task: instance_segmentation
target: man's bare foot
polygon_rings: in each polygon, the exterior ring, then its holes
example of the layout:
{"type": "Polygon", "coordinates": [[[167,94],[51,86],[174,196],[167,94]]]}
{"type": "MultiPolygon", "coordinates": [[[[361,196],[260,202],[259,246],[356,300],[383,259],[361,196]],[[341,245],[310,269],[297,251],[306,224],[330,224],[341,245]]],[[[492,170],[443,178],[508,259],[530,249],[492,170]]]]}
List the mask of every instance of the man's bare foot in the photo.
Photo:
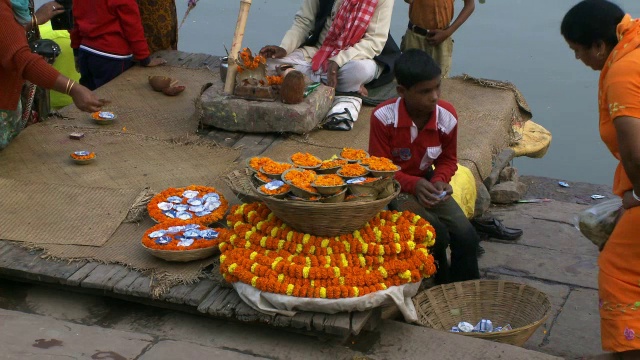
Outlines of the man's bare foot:
{"type": "Polygon", "coordinates": [[[362,86],[361,84],[360,90],[359,88],[358,92],[360,95],[365,97],[368,96],[368,91],[363,84],[362,86]]]}

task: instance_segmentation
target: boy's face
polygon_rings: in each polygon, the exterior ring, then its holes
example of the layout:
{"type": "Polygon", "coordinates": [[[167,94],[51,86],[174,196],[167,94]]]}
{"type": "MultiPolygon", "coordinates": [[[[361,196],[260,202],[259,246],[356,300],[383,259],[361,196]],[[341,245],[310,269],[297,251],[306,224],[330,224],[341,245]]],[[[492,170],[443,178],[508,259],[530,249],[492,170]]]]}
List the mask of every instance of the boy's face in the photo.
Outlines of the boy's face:
{"type": "Polygon", "coordinates": [[[412,112],[429,113],[435,110],[439,98],[441,94],[441,78],[436,78],[436,79],[420,82],[408,89],[400,85],[397,88],[398,93],[404,100],[406,105],[412,112]]]}

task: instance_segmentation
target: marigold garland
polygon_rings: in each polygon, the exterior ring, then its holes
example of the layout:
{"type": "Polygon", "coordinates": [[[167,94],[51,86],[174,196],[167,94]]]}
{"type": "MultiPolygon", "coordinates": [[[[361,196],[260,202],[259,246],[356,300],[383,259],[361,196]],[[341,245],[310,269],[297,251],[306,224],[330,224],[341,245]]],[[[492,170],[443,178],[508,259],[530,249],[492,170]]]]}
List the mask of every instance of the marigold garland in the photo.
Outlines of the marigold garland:
{"type": "Polygon", "coordinates": [[[94,152],[89,152],[89,154],[87,155],[78,155],[74,153],[71,153],[71,158],[75,160],[79,160],[84,161],[92,159],[96,156],[94,152]]]}
{"type": "Polygon", "coordinates": [[[366,171],[368,170],[359,164],[355,163],[353,164],[349,164],[342,166],[342,167],[339,171],[339,175],[340,175],[348,177],[353,177],[365,175],[368,171],[366,171]]]}
{"type": "Polygon", "coordinates": [[[361,229],[351,234],[330,238],[324,238],[296,232],[281,221],[262,203],[235,205],[226,219],[231,230],[220,235],[220,271],[229,282],[241,281],[264,291],[300,297],[329,298],[333,299],[361,296],[390,287],[418,281],[435,273],[433,258],[426,248],[435,244],[435,231],[427,221],[412,213],[385,211],[380,213],[361,229]]]}
{"type": "Polygon", "coordinates": [[[319,165],[323,162],[319,158],[309,153],[297,152],[291,156],[291,160],[294,164],[298,166],[309,167],[314,167],[319,165]]]}
{"type": "Polygon", "coordinates": [[[315,186],[339,186],[344,185],[344,181],[339,175],[333,174],[327,174],[325,175],[318,175],[312,185],[315,186]]]}
{"type": "MultiPolygon", "coordinates": [[[[147,205],[147,209],[150,216],[154,221],[161,223],[171,220],[178,221],[183,224],[188,223],[207,225],[213,223],[222,219],[229,206],[227,201],[222,194],[212,187],[201,186],[197,185],[191,185],[183,188],[169,188],[155,195],[147,205]],[[173,219],[164,214],[162,210],[158,206],[159,203],[166,202],[169,197],[176,196],[181,197],[185,190],[199,191],[197,197],[201,197],[209,193],[217,193],[219,196],[220,206],[209,214],[204,216],[195,216],[188,220],[173,219]]],[[[184,198],[182,200],[182,204],[187,204],[188,199],[184,198]]]]}
{"type": "Polygon", "coordinates": [[[369,156],[367,152],[361,149],[347,148],[343,148],[340,155],[343,159],[354,160],[361,160],[366,158],[369,156]]]}
{"type": "MultiPolygon", "coordinates": [[[[154,238],[150,238],[149,235],[155,231],[164,230],[174,226],[185,226],[184,222],[180,220],[171,219],[156,225],[148,229],[144,234],[141,241],[144,246],[152,249],[178,251],[191,250],[214,247],[219,245],[222,234],[229,231],[229,230],[222,228],[211,228],[219,233],[218,238],[208,240],[200,238],[194,240],[193,244],[187,247],[177,245],[179,241],[178,238],[183,236],[185,230],[180,231],[173,234],[165,234],[173,240],[169,243],[164,245],[157,244],[154,238]]],[[[200,226],[199,230],[208,229],[201,225],[200,226]]]]}

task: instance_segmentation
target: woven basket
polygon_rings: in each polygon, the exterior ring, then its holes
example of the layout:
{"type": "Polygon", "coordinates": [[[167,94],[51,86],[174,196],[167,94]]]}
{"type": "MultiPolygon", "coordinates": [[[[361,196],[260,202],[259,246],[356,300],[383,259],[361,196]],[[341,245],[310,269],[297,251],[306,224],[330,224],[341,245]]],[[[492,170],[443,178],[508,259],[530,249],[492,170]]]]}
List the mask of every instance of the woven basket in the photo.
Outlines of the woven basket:
{"type": "Polygon", "coordinates": [[[414,297],[413,301],[418,315],[418,321],[421,325],[439,330],[449,331],[452,327],[463,321],[476,325],[482,319],[488,319],[492,321],[494,327],[510,324],[514,330],[489,333],[457,333],[467,336],[520,346],[524,344],[541,324],[545,323],[551,312],[551,305],[547,295],[533,287],[523,284],[499,280],[474,280],[438,286],[425,290],[414,297]]]}
{"type": "Polygon", "coordinates": [[[207,258],[212,256],[218,252],[218,247],[214,246],[207,248],[198,249],[190,250],[174,251],[170,250],[162,250],[154,249],[147,247],[143,244],[142,246],[152,255],[167,261],[176,262],[186,262],[198,260],[207,258]]]}
{"type": "Polygon", "coordinates": [[[400,184],[395,182],[395,191],[392,195],[385,198],[366,202],[315,203],[311,202],[283,200],[276,199],[269,197],[258,195],[275,215],[288,225],[298,231],[324,237],[332,237],[350,233],[361,228],[400,193],[400,184]]]}
{"type": "Polygon", "coordinates": [[[226,175],[224,179],[226,183],[232,191],[241,202],[249,203],[261,201],[261,200],[256,193],[255,186],[252,182],[251,178],[254,173],[247,168],[240,170],[236,170],[226,175]]]}

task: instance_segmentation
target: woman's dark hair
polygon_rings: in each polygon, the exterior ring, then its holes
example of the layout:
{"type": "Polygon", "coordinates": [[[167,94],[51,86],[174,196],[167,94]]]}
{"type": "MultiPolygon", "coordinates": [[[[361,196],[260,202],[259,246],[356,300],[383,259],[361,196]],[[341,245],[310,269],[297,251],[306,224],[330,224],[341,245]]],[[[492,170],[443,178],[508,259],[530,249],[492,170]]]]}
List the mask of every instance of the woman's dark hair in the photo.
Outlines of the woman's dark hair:
{"type": "Polygon", "coordinates": [[[394,74],[398,84],[408,89],[417,84],[424,81],[429,81],[441,77],[441,69],[431,56],[419,49],[409,49],[402,54],[395,62],[394,69],[394,74]]]}
{"type": "Polygon", "coordinates": [[[624,11],[617,5],[607,0],[584,0],[579,3],[569,10],[565,16],[561,24],[561,33],[566,40],[589,48],[600,41],[604,42],[608,47],[613,48],[618,42],[616,31],[617,26],[622,20],[625,15],[624,11]]]}

